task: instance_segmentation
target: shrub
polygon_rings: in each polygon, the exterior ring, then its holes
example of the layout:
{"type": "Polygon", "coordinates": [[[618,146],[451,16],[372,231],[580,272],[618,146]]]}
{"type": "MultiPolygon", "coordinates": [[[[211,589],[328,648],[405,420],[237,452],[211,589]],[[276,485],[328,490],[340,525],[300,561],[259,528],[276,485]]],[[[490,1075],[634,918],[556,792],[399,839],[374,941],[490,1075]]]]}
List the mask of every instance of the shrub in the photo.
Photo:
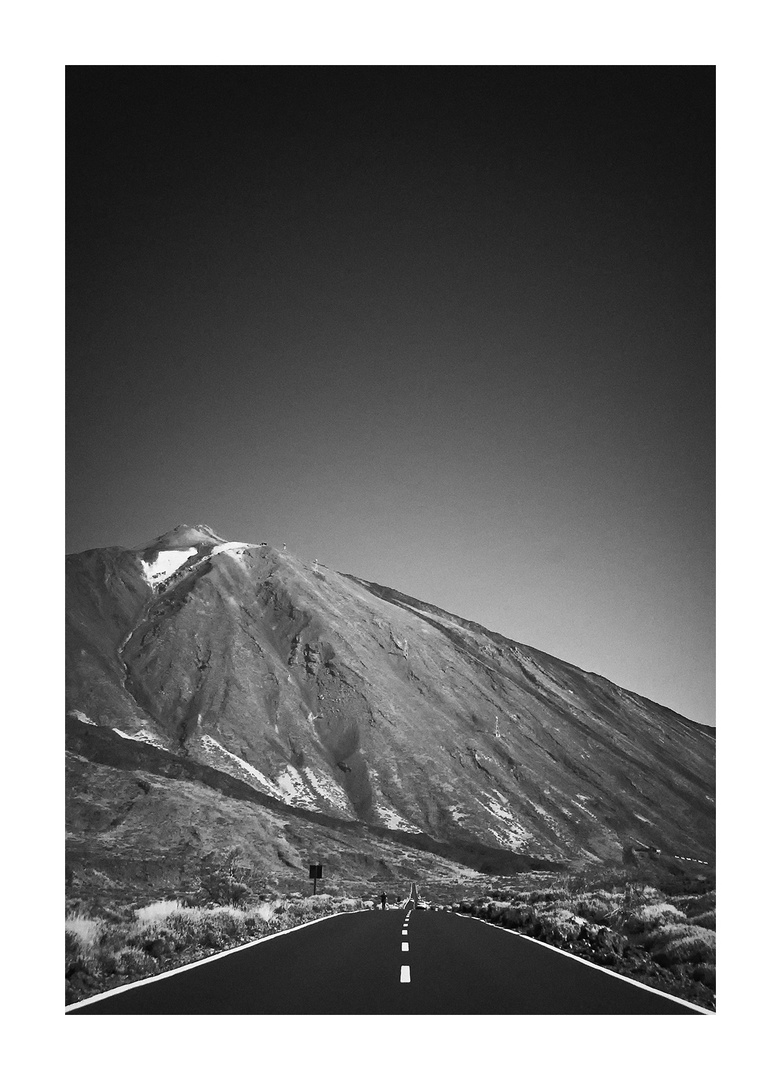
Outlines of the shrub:
{"type": "Polygon", "coordinates": [[[66,933],[77,939],[82,949],[90,949],[96,945],[102,928],[99,920],[81,917],[67,918],[65,923],[66,933]]]}
{"type": "Polygon", "coordinates": [[[240,852],[239,848],[234,848],[219,860],[214,852],[203,858],[200,873],[200,888],[199,899],[220,905],[245,903],[251,891],[246,880],[250,875],[249,868],[241,866],[239,862],[240,852]]]}
{"type": "Polygon", "coordinates": [[[545,891],[533,891],[527,894],[522,894],[531,904],[561,900],[569,900],[570,896],[569,891],[562,889],[553,889],[545,891]]]}
{"type": "Polygon", "coordinates": [[[710,911],[707,911],[700,915],[697,915],[689,919],[690,924],[716,931],[716,913],[714,909],[710,911]]]}
{"type": "Polygon", "coordinates": [[[504,914],[510,907],[509,902],[492,902],[487,905],[485,913],[486,918],[493,922],[498,922],[502,921],[504,914]]]}
{"type": "Polygon", "coordinates": [[[100,948],[96,956],[96,966],[102,973],[108,976],[116,974],[118,970],[118,962],[116,953],[111,948],[100,948]]]}
{"type": "Polygon", "coordinates": [[[138,921],[142,923],[155,922],[160,922],[166,919],[171,915],[177,913],[182,909],[182,903],[178,900],[162,900],[150,904],[136,911],[135,916],[138,921]]]}
{"type": "Polygon", "coordinates": [[[579,937],[584,920],[576,916],[573,912],[565,909],[540,914],[538,918],[540,928],[543,936],[552,942],[557,941],[574,941],[579,937]]]}
{"type": "Polygon", "coordinates": [[[661,926],[676,922],[683,922],[686,918],[685,914],[671,904],[663,903],[642,906],[637,912],[631,912],[621,918],[621,923],[625,931],[631,934],[636,934],[651,931],[661,926]]]}
{"type": "Polygon", "coordinates": [[[646,945],[654,959],[664,966],[683,963],[696,964],[715,964],[716,944],[716,935],[714,931],[686,924],[663,927],[651,936],[646,945]]]}
{"type": "Polygon", "coordinates": [[[259,904],[253,909],[256,918],[261,922],[268,924],[276,919],[276,904],[272,902],[267,901],[259,904]]]}
{"type": "Polygon", "coordinates": [[[142,949],[135,946],[130,946],[123,949],[117,957],[117,972],[122,975],[140,978],[154,973],[158,970],[155,960],[142,949]]]}
{"type": "Polygon", "coordinates": [[[715,891],[709,891],[699,895],[676,897],[674,898],[676,905],[680,907],[690,919],[710,911],[715,911],[716,901],[716,896],[715,891]]]}
{"type": "Polygon", "coordinates": [[[503,914],[501,921],[502,925],[510,929],[519,929],[529,926],[534,920],[534,910],[531,906],[525,905],[513,905],[506,909],[503,914]]]}
{"type": "Polygon", "coordinates": [[[602,925],[607,925],[612,911],[612,906],[604,900],[596,897],[587,897],[576,902],[575,909],[576,914],[590,922],[602,925]]]}
{"type": "Polygon", "coordinates": [[[75,934],[66,930],[65,939],[65,948],[66,978],[69,978],[81,970],[85,970],[87,965],[87,959],[85,955],[85,951],[80,938],[75,934]]]}
{"type": "Polygon", "coordinates": [[[716,969],[714,964],[708,963],[704,964],[699,964],[692,970],[692,978],[702,983],[706,986],[715,991],[716,989],[716,969]]]}
{"type": "Polygon", "coordinates": [[[196,909],[184,909],[169,916],[167,920],[167,925],[171,933],[176,950],[181,951],[192,945],[199,940],[201,932],[201,913],[196,909]]]}

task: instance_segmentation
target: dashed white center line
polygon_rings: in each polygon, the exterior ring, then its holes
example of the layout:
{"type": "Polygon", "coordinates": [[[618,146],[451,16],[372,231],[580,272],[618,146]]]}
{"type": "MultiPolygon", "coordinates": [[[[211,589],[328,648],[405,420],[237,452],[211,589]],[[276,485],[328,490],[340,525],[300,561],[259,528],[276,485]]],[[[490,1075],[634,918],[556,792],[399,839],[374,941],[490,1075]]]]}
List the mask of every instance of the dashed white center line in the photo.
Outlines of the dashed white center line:
{"type": "Polygon", "coordinates": [[[409,943],[407,942],[403,942],[401,946],[401,950],[405,952],[409,951],[409,943]]]}
{"type": "Polygon", "coordinates": [[[407,929],[403,929],[402,932],[403,935],[406,935],[408,933],[407,929]]]}
{"type": "Polygon", "coordinates": [[[401,967],[400,980],[401,983],[410,983],[410,967],[406,965],[401,967]]]}

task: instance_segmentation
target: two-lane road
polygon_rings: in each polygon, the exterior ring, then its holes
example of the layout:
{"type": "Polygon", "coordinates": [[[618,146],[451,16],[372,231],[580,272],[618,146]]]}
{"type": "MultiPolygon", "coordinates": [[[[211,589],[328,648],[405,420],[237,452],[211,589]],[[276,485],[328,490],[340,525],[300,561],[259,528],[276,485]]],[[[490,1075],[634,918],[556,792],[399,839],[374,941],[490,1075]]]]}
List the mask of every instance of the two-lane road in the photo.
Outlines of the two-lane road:
{"type": "Polygon", "coordinates": [[[447,913],[406,909],[362,912],[337,916],[264,941],[211,961],[72,1009],[72,1014],[112,1013],[117,1014],[610,1014],[695,1013],[699,1010],[580,962],[567,955],[478,921],[447,913]]]}

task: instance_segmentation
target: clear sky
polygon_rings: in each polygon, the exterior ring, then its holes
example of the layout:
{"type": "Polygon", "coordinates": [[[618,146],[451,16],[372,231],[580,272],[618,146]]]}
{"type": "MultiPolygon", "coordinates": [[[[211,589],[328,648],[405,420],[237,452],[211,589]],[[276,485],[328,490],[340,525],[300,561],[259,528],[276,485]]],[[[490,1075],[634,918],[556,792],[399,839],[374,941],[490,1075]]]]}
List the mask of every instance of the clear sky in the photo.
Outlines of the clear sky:
{"type": "Polygon", "coordinates": [[[67,83],[67,549],[137,545],[181,522],[207,524],[227,539],[263,541],[401,590],[600,674],[703,723],[714,723],[714,538],[715,400],[714,72],[712,67],[150,68],[69,68],[67,83]]]}

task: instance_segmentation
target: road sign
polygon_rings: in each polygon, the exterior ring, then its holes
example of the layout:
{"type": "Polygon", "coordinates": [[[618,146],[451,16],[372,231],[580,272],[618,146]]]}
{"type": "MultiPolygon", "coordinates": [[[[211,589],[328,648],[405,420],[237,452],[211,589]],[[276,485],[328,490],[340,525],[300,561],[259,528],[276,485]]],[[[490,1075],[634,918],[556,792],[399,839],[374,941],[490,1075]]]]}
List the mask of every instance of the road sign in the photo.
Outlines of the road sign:
{"type": "Polygon", "coordinates": [[[317,880],[322,878],[322,864],[310,864],[309,869],[309,875],[310,879],[313,879],[313,894],[316,894],[317,880]]]}

